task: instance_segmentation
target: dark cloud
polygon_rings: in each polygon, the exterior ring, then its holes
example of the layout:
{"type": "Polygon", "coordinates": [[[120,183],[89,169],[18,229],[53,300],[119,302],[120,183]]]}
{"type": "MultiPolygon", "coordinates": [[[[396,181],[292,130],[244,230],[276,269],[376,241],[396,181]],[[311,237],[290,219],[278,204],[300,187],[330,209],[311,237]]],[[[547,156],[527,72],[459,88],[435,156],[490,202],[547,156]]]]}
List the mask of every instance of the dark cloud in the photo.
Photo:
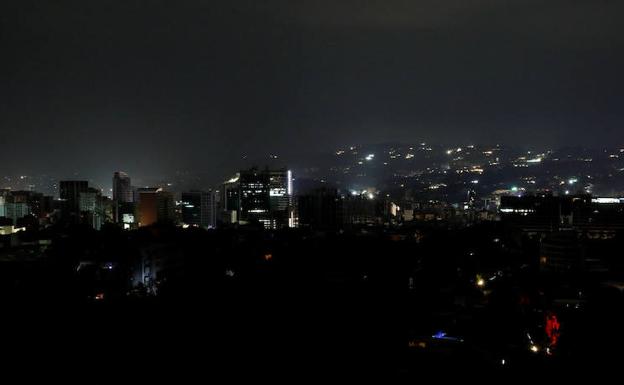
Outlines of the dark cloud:
{"type": "Polygon", "coordinates": [[[142,173],[171,172],[178,169],[207,170],[218,178],[242,156],[278,153],[290,156],[349,143],[402,140],[519,142],[529,144],[607,144],[621,141],[624,53],[624,28],[617,17],[624,12],[624,2],[592,0],[538,0],[314,1],[43,1],[5,2],[0,10],[0,45],[3,50],[0,72],[0,129],[4,143],[0,158],[4,168],[24,167],[24,171],[45,169],[109,170],[120,168],[142,173]]]}

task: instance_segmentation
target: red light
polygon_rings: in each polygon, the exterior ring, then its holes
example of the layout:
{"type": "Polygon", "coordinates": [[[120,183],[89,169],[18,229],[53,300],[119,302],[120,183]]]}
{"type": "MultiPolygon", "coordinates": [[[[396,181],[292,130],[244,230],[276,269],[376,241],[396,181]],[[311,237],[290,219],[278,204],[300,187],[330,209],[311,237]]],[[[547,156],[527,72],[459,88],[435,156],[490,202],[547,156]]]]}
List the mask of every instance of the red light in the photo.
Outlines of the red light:
{"type": "Polygon", "coordinates": [[[557,343],[560,336],[560,323],[557,318],[554,314],[551,313],[547,315],[546,320],[545,330],[550,342],[550,346],[555,346],[557,343]]]}

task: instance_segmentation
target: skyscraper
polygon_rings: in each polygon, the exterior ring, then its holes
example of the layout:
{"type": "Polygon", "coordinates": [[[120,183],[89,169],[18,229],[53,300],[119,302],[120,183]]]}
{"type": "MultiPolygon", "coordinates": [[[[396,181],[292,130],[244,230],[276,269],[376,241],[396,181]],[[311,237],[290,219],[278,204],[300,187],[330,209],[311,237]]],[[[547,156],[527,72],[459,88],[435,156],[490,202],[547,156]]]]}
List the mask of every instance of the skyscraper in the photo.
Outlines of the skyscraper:
{"type": "Polygon", "coordinates": [[[22,202],[6,202],[5,205],[5,217],[12,220],[13,225],[17,225],[17,221],[22,218],[31,214],[30,207],[26,203],[22,202]]]}
{"type": "Polygon", "coordinates": [[[113,176],[113,201],[123,203],[129,203],[133,202],[133,191],[131,185],[131,179],[126,173],[121,171],[116,171],[113,176]]]}
{"type": "Polygon", "coordinates": [[[6,215],[6,205],[5,207],[6,201],[6,196],[0,190],[0,217],[5,217],[6,215]]]}
{"type": "Polygon", "coordinates": [[[113,220],[117,223],[123,223],[124,228],[131,228],[134,224],[135,209],[134,198],[134,191],[131,185],[131,179],[125,172],[118,171],[113,174],[113,199],[112,203],[113,213],[113,220]]]}
{"type": "Polygon", "coordinates": [[[293,227],[292,194],[292,175],[290,171],[285,169],[275,170],[260,170],[253,168],[249,170],[242,170],[238,181],[239,193],[238,223],[260,222],[266,228],[293,227]]]}
{"type": "Polygon", "coordinates": [[[60,181],[60,198],[64,201],[63,210],[63,216],[68,220],[78,222],[80,215],[80,194],[88,191],[88,181],[83,181],[67,180],[65,181],[60,181]]]}
{"type": "Polygon", "coordinates": [[[216,217],[215,219],[216,211],[214,196],[212,192],[199,191],[183,192],[181,197],[182,203],[182,222],[187,225],[198,226],[205,228],[211,228],[215,227],[216,217]]]}
{"type": "Polygon", "coordinates": [[[238,222],[238,216],[240,205],[240,186],[239,182],[240,178],[240,174],[237,173],[234,177],[224,182],[219,192],[215,194],[215,198],[218,198],[218,212],[217,221],[222,224],[232,224],[238,222]]]}
{"type": "Polygon", "coordinates": [[[88,190],[80,193],[79,202],[81,217],[82,222],[87,224],[97,230],[99,230],[105,221],[105,217],[101,192],[94,188],[88,188],[88,190]]]}
{"type": "Polygon", "coordinates": [[[270,195],[269,172],[260,171],[257,169],[241,170],[239,183],[240,193],[239,223],[260,222],[266,227],[270,227],[270,195]]]}
{"type": "Polygon", "coordinates": [[[148,226],[157,223],[170,223],[174,222],[175,212],[173,194],[162,190],[162,188],[153,187],[149,188],[142,188],[138,189],[138,193],[139,201],[137,206],[138,222],[139,226],[148,226]]]}

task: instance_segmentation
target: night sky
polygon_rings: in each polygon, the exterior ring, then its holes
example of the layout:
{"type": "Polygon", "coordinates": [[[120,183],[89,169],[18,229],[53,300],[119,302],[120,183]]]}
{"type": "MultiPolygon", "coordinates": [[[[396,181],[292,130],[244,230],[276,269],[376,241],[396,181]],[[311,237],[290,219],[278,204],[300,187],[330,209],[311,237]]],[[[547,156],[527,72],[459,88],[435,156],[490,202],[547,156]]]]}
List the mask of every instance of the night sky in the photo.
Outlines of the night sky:
{"type": "Polygon", "coordinates": [[[45,1],[13,0],[0,4],[0,172],[75,172],[107,175],[120,168],[131,173],[168,173],[179,169],[200,170],[221,177],[242,157],[277,153],[287,158],[355,143],[423,140],[441,143],[476,142],[536,145],[622,144],[624,115],[624,0],[534,0],[228,1],[105,1],[45,1]]]}

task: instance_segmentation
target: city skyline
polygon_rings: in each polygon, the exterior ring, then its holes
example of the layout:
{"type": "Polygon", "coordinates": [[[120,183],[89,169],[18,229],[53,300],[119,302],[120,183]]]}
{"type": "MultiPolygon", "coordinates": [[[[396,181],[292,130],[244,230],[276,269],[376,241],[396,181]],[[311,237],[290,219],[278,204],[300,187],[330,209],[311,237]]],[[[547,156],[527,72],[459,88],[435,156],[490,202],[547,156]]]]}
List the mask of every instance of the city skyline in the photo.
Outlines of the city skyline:
{"type": "Polygon", "coordinates": [[[624,88],[624,0],[17,0],[0,2],[0,298],[4,365],[21,373],[62,374],[87,382],[101,377],[186,382],[192,379],[313,380],[353,383],[380,377],[383,383],[444,382],[447,376],[504,382],[530,375],[533,381],[589,374],[598,384],[602,375],[619,373],[624,334],[624,88]]]}

